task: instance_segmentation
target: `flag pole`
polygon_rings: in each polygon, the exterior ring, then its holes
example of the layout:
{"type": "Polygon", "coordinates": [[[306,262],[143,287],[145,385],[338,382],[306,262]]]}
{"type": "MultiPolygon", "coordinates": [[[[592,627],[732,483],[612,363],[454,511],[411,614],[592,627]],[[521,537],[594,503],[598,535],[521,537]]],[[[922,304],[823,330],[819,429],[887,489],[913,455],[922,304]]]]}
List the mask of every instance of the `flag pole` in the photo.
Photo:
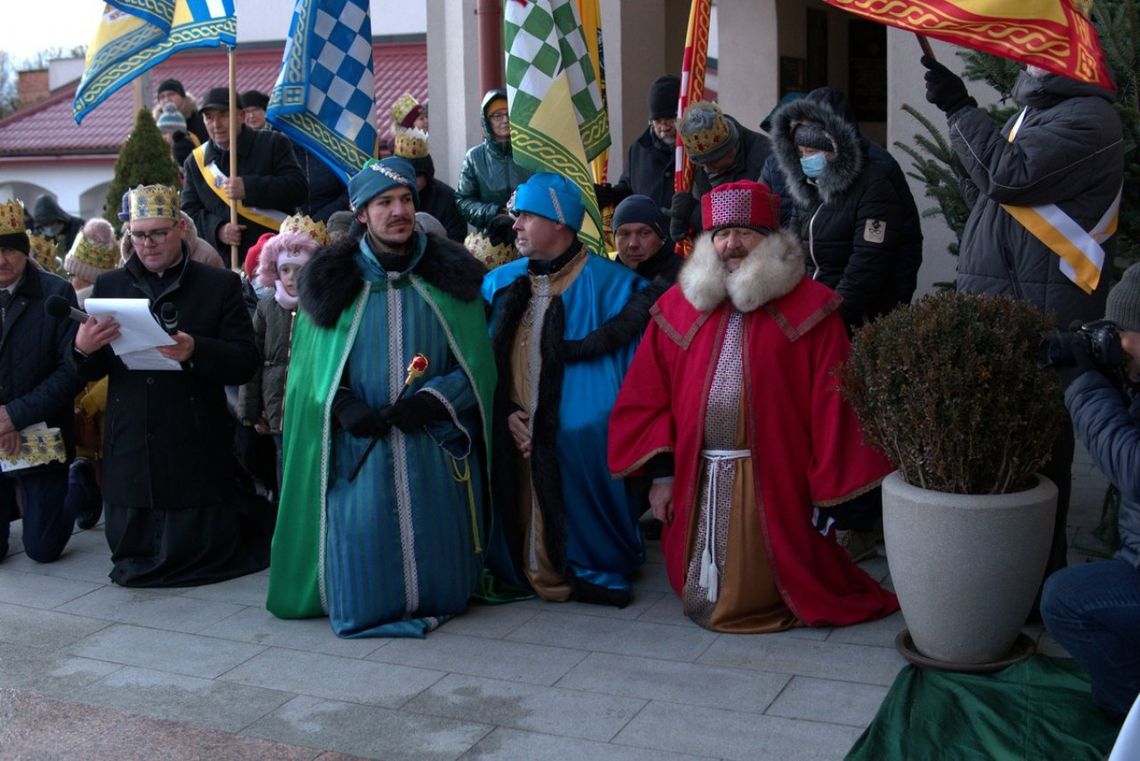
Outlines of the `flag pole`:
{"type": "Polygon", "coordinates": [[[921,33],[915,31],[915,35],[920,45],[923,54],[931,60],[934,61],[938,61],[934,53],[927,37],[921,33]]]}
{"type": "MultiPolygon", "coordinates": [[[[229,104],[229,178],[235,178],[237,174],[237,136],[240,117],[237,107],[236,78],[236,47],[229,47],[228,54],[229,104]]],[[[231,244],[231,269],[236,272],[240,272],[239,251],[238,245],[231,244]]],[[[238,223],[237,200],[231,198],[230,203],[230,223],[236,227],[238,223]]]]}

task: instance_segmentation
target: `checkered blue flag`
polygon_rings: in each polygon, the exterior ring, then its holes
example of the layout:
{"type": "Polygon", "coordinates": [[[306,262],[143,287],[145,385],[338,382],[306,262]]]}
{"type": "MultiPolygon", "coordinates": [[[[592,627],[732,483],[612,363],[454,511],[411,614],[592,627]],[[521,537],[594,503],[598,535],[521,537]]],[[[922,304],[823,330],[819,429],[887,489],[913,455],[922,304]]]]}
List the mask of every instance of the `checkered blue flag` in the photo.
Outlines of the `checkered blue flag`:
{"type": "Polygon", "coordinates": [[[374,101],[374,73],[368,0],[297,0],[283,57],[281,72],[271,94],[266,118],[289,137],[317,155],[347,181],[373,156],[377,135],[374,101]]]}

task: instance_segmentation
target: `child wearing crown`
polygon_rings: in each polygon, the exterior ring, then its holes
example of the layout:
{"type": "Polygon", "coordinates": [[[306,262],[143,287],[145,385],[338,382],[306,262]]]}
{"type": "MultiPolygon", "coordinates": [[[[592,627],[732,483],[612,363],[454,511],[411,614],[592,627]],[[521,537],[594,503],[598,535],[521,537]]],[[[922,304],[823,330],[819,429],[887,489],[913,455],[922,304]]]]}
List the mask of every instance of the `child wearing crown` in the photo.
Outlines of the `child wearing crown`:
{"type": "Polygon", "coordinates": [[[269,288],[272,292],[259,299],[253,319],[255,340],[264,361],[252,380],[240,389],[238,407],[243,424],[252,427],[261,435],[272,435],[276,446],[278,484],[281,476],[283,408],[293,320],[298,301],[297,284],[300,271],[320,247],[328,243],[324,224],[302,215],[296,215],[283,221],[280,233],[266,241],[262,248],[254,284],[260,288],[269,288]]]}

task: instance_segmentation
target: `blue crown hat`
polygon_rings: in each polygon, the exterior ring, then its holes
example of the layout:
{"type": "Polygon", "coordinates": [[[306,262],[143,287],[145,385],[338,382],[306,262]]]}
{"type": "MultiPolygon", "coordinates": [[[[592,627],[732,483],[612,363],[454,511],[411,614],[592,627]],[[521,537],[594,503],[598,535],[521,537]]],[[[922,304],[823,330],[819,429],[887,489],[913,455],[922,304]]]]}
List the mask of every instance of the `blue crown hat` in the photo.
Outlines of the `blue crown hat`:
{"type": "Polygon", "coordinates": [[[580,190],[570,179],[558,174],[543,172],[533,175],[524,183],[517,188],[513,212],[529,212],[566,225],[577,232],[581,229],[585,211],[580,190]]]}
{"type": "Polygon", "coordinates": [[[359,211],[374,197],[394,187],[402,185],[410,189],[414,204],[418,209],[419,201],[415,170],[410,162],[403,158],[392,156],[382,160],[370,159],[364,166],[349,182],[349,195],[353,211],[359,211]]]}

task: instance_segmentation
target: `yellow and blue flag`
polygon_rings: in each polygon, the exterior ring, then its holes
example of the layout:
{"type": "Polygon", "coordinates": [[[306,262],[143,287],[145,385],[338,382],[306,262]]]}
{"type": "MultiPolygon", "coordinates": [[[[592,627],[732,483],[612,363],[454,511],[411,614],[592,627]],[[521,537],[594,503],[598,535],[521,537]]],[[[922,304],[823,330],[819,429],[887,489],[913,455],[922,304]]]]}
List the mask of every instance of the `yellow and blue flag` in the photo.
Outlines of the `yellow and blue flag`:
{"type": "Polygon", "coordinates": [[[73,115],[78,124],[84,116],[122,86],[176,52],[195,47],[236,46],[236,19],[232,0],[109,0],[105,6],[101,22],[87,53],[84,72],[73,102],[73,115]]]}
{"type": "Polygon", "coordinates": [[[266,118],[282,132],[320,158],[347,182],[373,155],[377,137],[372,39],[368,0],[297,0],[284,52],[281,71],[270,97],[266,118]]]}

